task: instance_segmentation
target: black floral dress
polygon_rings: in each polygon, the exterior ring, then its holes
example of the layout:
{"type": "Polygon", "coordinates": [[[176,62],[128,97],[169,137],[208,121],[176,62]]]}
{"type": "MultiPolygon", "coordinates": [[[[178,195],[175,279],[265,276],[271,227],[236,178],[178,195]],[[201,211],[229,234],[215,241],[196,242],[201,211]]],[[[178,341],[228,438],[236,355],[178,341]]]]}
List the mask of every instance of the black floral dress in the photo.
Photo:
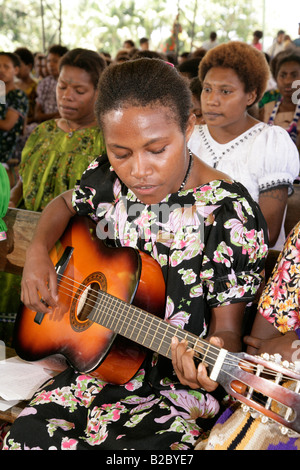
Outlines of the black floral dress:
{"type": "Polygon", "coordinates": [[[28,99],[26,95],[22,90],[18,89],[13,89],[7,93],[5,100],[5,104],[0,104],[0,119],[5,119],[8,109],[11,109],[17,112],[19,116],[17,121],[11,130],[5,131],[0,130],[0,162],[6,163],[8,160],[14,156],[14,152],[16,148],[17,143],[23,132],[25,120],[28,112],[28,99]]]}
{"type": "MultiPolygon", "coordinates": [[[[152,206],[142,204],[131,191],[122,184],[110,166],[105,155],[91,164],[74,191],[73,202],[78,214],[92,217],[98,224],[99,237],[109,234],[118,247],[129,246],[136,247],[152,256],[160,264],[166,285],[165,319],[170,323],[202,337],[206,336],[209,326],[211,308],[237,302],[252,302],[262,279],[261,275],[268,249],[266,224],[257,205],[241,185],[230,181],[212,181],[199,187],[169,195],[159,204],[152,206]]],[[[217,397],[201,389],[193,390],[181,385],[173,371],[171,361],[150,351],[141,368],[129,382],[123,385],[113,385],[69,368],[36,393],[30,404],[16,421],[6,439],[4,449],[89,449],[110,450],[127,449],[144,450],[185,450],[193,448],[197,439],[212,427],[220,411],[220,404],[217,397]]]]}

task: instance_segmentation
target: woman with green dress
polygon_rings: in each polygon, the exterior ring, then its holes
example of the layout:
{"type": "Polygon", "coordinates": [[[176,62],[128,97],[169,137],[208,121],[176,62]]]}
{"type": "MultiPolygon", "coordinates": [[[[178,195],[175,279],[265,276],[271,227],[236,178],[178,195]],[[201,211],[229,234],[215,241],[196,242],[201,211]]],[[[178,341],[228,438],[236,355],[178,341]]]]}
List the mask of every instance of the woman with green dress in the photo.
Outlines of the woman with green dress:
{"type": "Polygon", "coordinates": [[[60,63],[60,71],[57,88],[57,99],[60,118],[47,121],[41,124],[32,132],[23,151],[19,172],[20,180],[11,193],[10,207],[17,207],[22,199],[26,209],[37,211],[41,211],[51,200],[62,192],[73,187],[77,180],[92,160],[102,153],[104,149],[104,143],[102,134],[95,121],[94,107],[97,94],[97,86],[99,78],[106,65],[104,59],[95,52],[83,49],[75,49],[65,54],[60,63]]]}
{"type": "MultiPolygon", "coordinates": [[[[62,192],[73,187],[91,161],[104,152],[104,142],[101,131],[96,123],[94,111],[94,107],[97,95],[97,85],[100,76],[106,66],[104,59],[94,51],[77,48],[66,53],[60,63],[60,71],[57,88],[57,99],[60,118],[43,122],[33,131],[27,141],[23,151],[19,170],[20,178],[12,190],[9,205],[11,207],[19,207],[35,211],[41,211],[51,200],[62,192]]],[[[14,321],[20,304],[20,276],[9,274],[0,273],[0,284],[2,294],[0,300],[0,324],[3,338],[8,345],[11,341],[14,321]]]]}

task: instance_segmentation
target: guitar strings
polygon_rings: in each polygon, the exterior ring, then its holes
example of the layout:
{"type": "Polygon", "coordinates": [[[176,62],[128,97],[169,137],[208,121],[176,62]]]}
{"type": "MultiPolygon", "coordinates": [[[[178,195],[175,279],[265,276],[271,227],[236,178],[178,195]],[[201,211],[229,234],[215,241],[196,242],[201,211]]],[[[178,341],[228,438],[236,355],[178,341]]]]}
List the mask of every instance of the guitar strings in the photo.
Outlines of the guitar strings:
{"type": "MultiPolygon", "coordinates": [[[[179,334],[181,340],[185,338],[188,342],[188,337],[192,337],[192,344],[188,344],[194,352],[196,358],[200,359],[204,357],[204,362],[211,366],[214,365],[221,349],[184,330],[182,330],[159,318],[154,315],[144,311],[121,300],[102,290],[96,290],[90,287],[87,299],[92,300],[92,303],[86,302],[89,307],[93,308],[96,304],[100,295],[106,304],[101,306],[102,309],[108,309],[109,313],[111,309],[109,304],[112,300],[117,304],[124,304],[130,308],[145,315],[144,323],[148,322],[147,328],[151,328],[151,323],[156,322],[157,324],[155,330],[156,334],[160,333],[165,341],[169,340],[170,344],[173,337],[179,334]],[[172,328],[171,332],[167,331],[172,328]],[[159,325],[162,323],[163,327],[159,325]],[[203,350],[205,348],[205,353],[203,350]]],[[[61,282],[63,279],[65,286],[60,282],[59,286],[64,288],[67,293],[61,292],[71,298],[75,297],[74,296],[73,286],[77,284],[78,299],[82,293],[88,286],[84,285],[77,281],[64,275],[59,275],[61,282]]],[[[251,362],[243,359],[237,358],[229,352],[226,356],[225,364],[237,366],[238,365],[244,368],[254,371],[257,366],[251,362]]],[[[107,314],[114,322],[116,319],[116,312],[107,314]]],[[[264,374],[276,377],[276,373],[272,371],[264,371],[264,374]]],[[[234,378],[235,377],[227,372],[227,374],[234,378]]],[[[113,327],[109,328],[113,330],[113,327]]],[[[123,322],[127,319],[125,318],[123,322]]]]}
{"type": "MultiPolygon", "coordinates": [[[[216,347],[202,340],[195,336],[193,339],[196,343],[201,341],[205,348],[209,347],[210,351],[206,353],[205,360],[209,365],[213,365],[215,362],[215,360],[209,364],[208,359],[216,359],[219,353],[219,348],[216,347]]],[[[191,333],[179,329],[168,323],[165,323],[161,333],[165,338],[166,332],[165,330],[167,326],[171,326],[174,330],[169,338],[170,342],[172,338],[177,333],[181,333],[185,336],[191,336],[191,333]]],[[[116,303],[120,302],[121,306],[124,301],[123,301],[102,291],[95,291],[95,301],[98,300],[99,293],[103,298],[104,296],[104,301],[113,298],[116,303]]],[[[229,359],[233,360],[232,364],[235,365],[240,362],[245,368],[253,368],[253,363],[243,360],[237,360],[236,357],[229,353],[229,359]]],[[[197,344],[192,343],[194,352],[199,356],[203,356],[203,349],[201,345],[197,350],[197,344]]],[[[86,286],[79,283],[76,281],[80,289],[84,290],[86,286]]],[[[164,321],[154,316],[153,320],[162,322],[164,321]]],[[[74,283],[74,279],[69,279],[71,282],[72,287],[74,283]]],[[[150,319],[151,315],[145,312],[146,316],[150,319]]],[[[114,311],[114,315],[110,314],[111,318],[114,320],[115,313],[114,311]]],[[[136,307],[129,305],[130,308],[135,309],[136,307]]],[[[272,370],[271,376],[276,376],[272,370]]],[[[90,289],[90,293],[92,293],[94,289],[90,289]]],[[[102,305],[102,309],[108,306],[102,305]]],[[[61,276],[65,279],[68,278],[65,276],[61,276]]],[[[231,364],[227,359],[227,363],[230,365],[231,364]]],[[[89,306],[93,307],[94,303],[89,306]]],[[[152,320],[149,320],[150,325],[152,320]]],[[[180,339],[186,339],[185,337],[180,339]]],[[[157,333],[157,328],[155,330],[157,333]]]]}

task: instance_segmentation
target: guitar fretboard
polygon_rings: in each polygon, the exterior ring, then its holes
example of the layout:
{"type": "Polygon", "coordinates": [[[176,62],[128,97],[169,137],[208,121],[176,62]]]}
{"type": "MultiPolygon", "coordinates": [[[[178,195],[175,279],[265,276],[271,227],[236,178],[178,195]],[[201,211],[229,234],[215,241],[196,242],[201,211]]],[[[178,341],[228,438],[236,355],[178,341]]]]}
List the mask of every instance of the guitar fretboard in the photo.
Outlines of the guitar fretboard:
{"type": "MultiPolygon", "coordinates": [[[[141,345],[166,357],[171,358],[171,343],[172,337],[176,336],[180,341],[184,339],[187,340],[189,347],[194,348],[200,340],[196,336],[173,325],[166,321],[161,319],[150,313],[129,304],[105,292],[100,291],[97,301],[97,306],[89,316],[89,319],[141,345]]],[[[204,350],[207,347],[205,342],[201,341],[201,345],[204,350]]]]}

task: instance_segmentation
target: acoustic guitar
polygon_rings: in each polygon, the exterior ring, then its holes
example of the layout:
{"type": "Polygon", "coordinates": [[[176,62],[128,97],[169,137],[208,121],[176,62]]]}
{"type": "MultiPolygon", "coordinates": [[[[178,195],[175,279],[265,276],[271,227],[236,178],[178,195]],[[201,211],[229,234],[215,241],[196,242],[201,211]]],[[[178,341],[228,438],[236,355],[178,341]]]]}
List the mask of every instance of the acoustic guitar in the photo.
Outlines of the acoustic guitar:
{"type": "Polygon", "coordinates": [[[187,340],[189,347],[193,349],[195,360],[205,362],[210,372],[210,377],[222,385],[225,390],[251,410],[255,410],[280,424],[286,432],[289,428],[300,433],[300,374],[292,365],[286,366],[277,355],[272,360],[243,353],[233,353],[214,346],[193,334],[179,328],[164,320],[165,302],[165,286],[163,276],[158,263],[148,255],[132,248],[121,248],[109,247],[96,236],[96,228],[87,218],[75,216],[50,255],[57,272],[59,298],[59,306],[52,313],[46,314],[35,312],[23,306],[17,316],[15,325],[14,340],[16,351],[21,358],[28,361],[35,361],[54,354],[62,354],[72,367],[81,372],[115,384],[124,384],[134,376],[143,362],[149,349],[171,359],[171,341],[173,336],[187,340]]]}

